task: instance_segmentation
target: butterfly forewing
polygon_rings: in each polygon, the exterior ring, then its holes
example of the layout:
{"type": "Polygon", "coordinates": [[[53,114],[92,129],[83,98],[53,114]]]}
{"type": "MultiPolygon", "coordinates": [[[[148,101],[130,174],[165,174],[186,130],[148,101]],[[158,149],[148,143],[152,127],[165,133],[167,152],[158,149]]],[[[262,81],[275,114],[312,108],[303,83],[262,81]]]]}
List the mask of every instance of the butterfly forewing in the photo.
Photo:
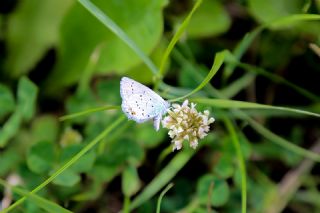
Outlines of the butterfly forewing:
{"type": "MultiPolygon", "coordinates": [[[[129,119],[133,120],[139,123],[141,123],[151,119],[153,119],[159,123],[158,121],[160,121],[162,116],[166,111],[170,104],[164,100],[157,94],[153,91],[147,87],[133,80],[126,77],[122,77],[120,84],[120,92],[122,99],[122,109],[129,119]]],[[[159,124],[155,125],[156,130],[160,129],[159,128],[159,124]]]]}
{"type": "Polygon", "coordinates": [[[120,93],[123,100],[124,100],[128,99],[131,95],[136,94],[140,94],[140,93],[146,96],[155,98],[157,102],[165,102],[159,95],[149,88],[144,85],[129,78],[125,77],[124,76],[121,80],[120,85],[120,93]]]}

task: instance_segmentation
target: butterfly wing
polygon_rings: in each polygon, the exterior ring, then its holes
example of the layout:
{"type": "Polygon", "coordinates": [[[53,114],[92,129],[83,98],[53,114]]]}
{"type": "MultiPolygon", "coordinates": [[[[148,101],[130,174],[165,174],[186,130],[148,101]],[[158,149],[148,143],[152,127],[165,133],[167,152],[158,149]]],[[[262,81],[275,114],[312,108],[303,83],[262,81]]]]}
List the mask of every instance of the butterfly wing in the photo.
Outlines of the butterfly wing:
{"type": "Polygon", "coordinates": [[[120,92],[122,99],[122,109],[129,119],[133,120],[139,123],[142,123],[150,119],[154,119],[154,126],[157,131],[160,126],[160,121],[162,116],[166,111],[170,104],[164,100],[157,94],[153,91],[147,87],[127,77],[122,77],[120,84],[120,92]]]}
{"type": "Polygon", "coordinates": [[[162,97],[161,97],[156,93],[152,90],[146,86],[142,84],[127,77],[123,77],[120,82],[120,94],[122,98],[122,100],[127,100],[131,95],[136,94],[140,94],[145,95],[149,97],[153,97],[154,100],[155,98],[157,102],[161,102],[164,106],[166,105],[166,101],[164,101],[162,97]]]}

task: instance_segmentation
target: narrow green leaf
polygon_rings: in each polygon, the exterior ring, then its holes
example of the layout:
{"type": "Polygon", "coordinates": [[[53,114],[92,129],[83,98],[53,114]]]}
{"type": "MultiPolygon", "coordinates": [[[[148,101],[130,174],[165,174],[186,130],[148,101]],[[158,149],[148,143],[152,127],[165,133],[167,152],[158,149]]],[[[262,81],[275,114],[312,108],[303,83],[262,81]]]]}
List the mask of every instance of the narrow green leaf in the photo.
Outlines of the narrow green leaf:
{"type": "MultiPolygon", "coordinates": [[[[29,193],[28,196],[34,194],[46,186],[51,182],[58,176],[75,163],[86,153],[90,150],[100,141],[104,138],[120,124],[125,118],[124,116],[121,116],[113,123],[109,126],[95,138],[91,141],[79,152],[71,159],[55,172],[46,180],[29,193]]],[[[20,199],[13,204],[7,208],[1,211],[1,213],[6,213],[12,210],[24,202],[27,198],[27,196],[24,196],[24,197],[20,199]]]]}
{"type": "Polygon", "coordinates": [[[63,213],[71,213],[72,211],[66,209],[53,202],[43,198],[42,197],[35,194],[32,194],[26,190],[19,187],[12,186],[8,184],[8,183],[1,179],[0,180],[0,185],[2,185],[5,187],[9,188],[14,192],[22,196],[26,196],[29,199],[35,204],[44,210],[48,211],[46,212],[58,213],[56,212],[63,213]]]}
{"type": "Polygon", "coordinates": [[[152,197],[174,177],[179,171],[191,158],[195,152],[195,151],[190,149],[186,149],[176,154],[176,155],[165,168],[163,168],[159,174],[151,181],[137,197],[133,200],[131,205],[130,208],[131,210],[139,206],[143,203],[148,200],[152,197]]]}
{"type": "Polygon", "coordinates": [[[236,111],[238,112],[236,113],[249,123],[251,127],[266,138],[278,145],[297,154],[318,162],[320,162],[320,154],[315,153],[306,149],[302,148],[283,138],[275,134],[248,116],[244,113],[240,111],[236,111]]]}
{"type": "Polygon", "coordinates": [[[27,78],[23,77],[19,80],[18,84],[17,99],[18,99],[17,108],[18,111],[21,115],[24,120],[30,120],[32,117],[35,111],[36,97],[37,97],[38,89],[36,85],[27,78]]]}
{"type": "Polygon", "coordinates": [[[54,153],[54,146],[53,142],[47,142],[43,141],[45,142],[40,142],[33,145],[32,145],[28,151],[27,156],[27,164],[30,170],[38,174],[41,174],[49,172],[52,168],[54,161],[55,156],[54,153]]]}
{"type": "Polygon", "coordinates": [[[181,97],[180,97],[170,100],[170,102],[173,102],[181,100],[187,98],[187,97],[192,95],[202,89],[205,85],[209,83],[212,78],[217,72],[223,63],[225,55],[226,52],[224,51],[220,52],[218,52],[215,57],[213,66],[208,74],[198,87],[196,88],[191,92],[181,97]]]}
{"type": "MultiPolygon", "coordinates": [[[[243,55],[247,50],[256,37],[266,28],[270,27],[279,28],[292,24],[299,22],[306,21],[311,21],[320,20],[320,15],[314,14],[294,14],[296,15],[291,15],[277,19],[265,24],[258,27],[252,31],[246,34],[246,35],[240,42],[233,51],[233,54],[238,61],[242,61],[239,59],[241,59],[243,55]]],[[[238,64],[230,64],[228,62],[223,74],[225,82],[232,73],[237,65],[238,64]]]]}
{"type": "Polygon", "coordinates": [[[302,114],[316,117],[320,118],[320,114],[306,111],[298,109],[293,108],[285,107],[274,106],[261,104],[248,102],[231,100],[223,99],[215,99],[197,98],[193,98],[195,99],[190,99],[190,100],[198,103],[205,104],[215,107],[223,108],[227,108],[248,109],[259,109],[274,110],[278,110],[302,114]]]}
{"type": "Polygon", "coordinates": [[[226,98],[231,98],[235,96],[237,94],[243,89],[246,88],[252,83],[256,76],[254,74],[250,73],[247,73],[240,77],[236,80],[228,85],[220,91],[226,98]]]}
{"type": "MultiPolygon", "coordinates": [[[[232,52],[233,56],[239,61],[240,61],[243,55],[247,50],[251,44],[261,31],[262,31],[263,27],[259,26],[261,27],[258,27],[254,30],[250,32],[246,33],[246,34],[242,40],[238,43],[236,47],[232,52]]],[[[224,70],[223,75],[223,80],[225,81],[230,77],[237,65],[232,63],[227,63],[224,70]]]]}
{"type": "Polygon", "coordinates": [[[242,213],[246,213],[247,207],[247,192],[246,173],[245,162],[243,157],[241,149],[240,142],[238,138],[235,130],[231,122],[228,118],[224,117],[224,119],[223,119],[228,130],[231,136],[232,141],[235,149],[236,151],[238,163],[240,168],[241,176],[241,187],[242,209],[242,213]]]}
{"type": "Polygon", "coordinates": [[[120,106],[104,106],[102,107],[92,108],[81,112],[75,113],[68,115],[63,116],[58,119],[61,121],[63,121],[76,118],[79,117],[92,113],[106,110],[120,109],[120,106]]]}
{"type": "Polygon", "coordinates": [[[90,79],[91,79],[96,67],[97,63],[99,60],[101,52],[101,49],[103,45],[101,44],[100,46],[99,44],[91,54],[87,64],[82,74],[78,84],[77,92],[79,95],[83,93],[84,91],[89,89],[90,87],[90,79]]]}
{"type": "Polygon", "coordinates": [[[277,20],[271,22],[266,25],[275,28],[281,28],[289,26],[293,24],[300,23],[304,21],[319,21],[320,19],[320,15],[318,14],[295,14],[293,15],[281,18],[277,20]]]}
{"type": "Polygon", "coordinates": [[[78,0],[79,3],[83,5],[84,9],[85,8],[94,16],[104,25],[110,30],[119,38],[129,46],[144,62],[150,69],[154,74],[157,74],[157,68],[149,58],[123,30],[108,16],[104,13],[97,7],[91,2],[87,0],[78,0]]]}
{"type": "Polygon", "coordinates": [[[177,31],[171,40],[163,56],[160,66],[159,71],[159,76],[161,79],[164,73],[164,68],[168,58],[171,52],[175,45],[178,41],[187,27],[188,24],[192,16],[199,6],[201,5],[202,1],[203,0],[197,0],[191,11],[188,15],[184,20],[180,27],[179,27],[177,31]]]}
{"type": "Polygon", "coordinates": [[[232,55],[228,54],[228,56],[225,61],[228,63],[229,61],[231,64],[235,64],[240,67],[249,72],[253,72],[252,73],[261,75],[277,83],[281,83],[291,88],[297,92],[298,93],[304,96],[313,101],[319,102],[320,101],[320,97],[297,85],[291,82],[280,76],[274,74],[263,69],[262,68],[251,65],[250,64],[242,63],[236,60],[232,55]]]}

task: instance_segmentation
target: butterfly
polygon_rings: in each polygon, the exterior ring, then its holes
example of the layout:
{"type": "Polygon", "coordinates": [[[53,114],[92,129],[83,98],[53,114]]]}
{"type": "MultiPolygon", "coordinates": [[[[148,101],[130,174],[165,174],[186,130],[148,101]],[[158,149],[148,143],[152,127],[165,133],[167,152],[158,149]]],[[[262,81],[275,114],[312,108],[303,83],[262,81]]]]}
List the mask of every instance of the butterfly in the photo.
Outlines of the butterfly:
{"type": "Polygon", "coordinates": [[[142,123],[152,119],[154,126],[155,130],[158,131],[160,126],[160,122],[162,118],[162,116],[166,113],[168,108],[170,107],[170,103],[166,101],[151,89],[142,84],[127,77],[123,77],[120,82],[120,93],[122,100],[122,105],[121,103],[122,110],[128,118],[128,119],[136,121],[138,123],[142,123]]]}

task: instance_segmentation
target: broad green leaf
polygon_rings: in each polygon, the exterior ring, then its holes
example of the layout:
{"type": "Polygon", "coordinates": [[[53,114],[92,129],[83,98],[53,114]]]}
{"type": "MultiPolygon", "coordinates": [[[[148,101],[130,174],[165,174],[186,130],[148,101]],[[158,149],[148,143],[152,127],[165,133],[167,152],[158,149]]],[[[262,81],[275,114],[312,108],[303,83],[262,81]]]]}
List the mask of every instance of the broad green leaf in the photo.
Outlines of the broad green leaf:
{"type": "Polygon", "coordinates": [[[217,207],[222,206],[228,202],[229,196],[230,193],[228,184],[223,180],[215,177],[212,175],[208,174],[203,176],[199,179],[199,180],[197,184],[197,197],[202,204],[207,204],[209,200],[211,204],[211,205],[217,207]],[[211,194],[211,197],[208,196],[211,194]],[[212,190],[211,192],[208,190],[212,190]]]}
{"type": "MultiPolygon", "coordinates": [[[[60,175],[73,165],[76,162],[85,154],[95,146],[99,142],[118,126],[121,124],[124,119],[124,116],[121,116],[91,141],[80,151],[67,162],[60,168],[56,171],[48,178],[29,193],[33,194],[37,192],[46,186],[54,180],[60,175]]],[[[16,201],[16,202],[6,209],[6,213],[12,210],[21,204],[26,200],[25,196],[16,201]]]]}
{"type": "Polygon", "coordinates": [[[204,0],[202,4],[199,8],[194,14],[190,21],[189,26],[188,24],[187,31],[188,37],[193,38],[205,37],[214,36],[226,32],[229,28],[231,24],[231,20],[228,14],[225,10],[222,4],[218,1],[204,0]]]}
{"type": "Polygon", "coordinates": [[[50,171],[52,168],[55,158],[54,148],[54,144],[51,142],[39,142],[30,147],[30,148],[27,155],[27,164],[31,171],[38,174],[44,174],[50,171]]]}
{"type": "Polygon", "coordinates": [[[130,197],[134,195],[139,189],[141,186],[140,180],[136,168],[130,165],[128,165],[124,170],[122,173],[122,191],[124,195],[130,197]]]}
{"type": "Polygon", "coordinates": [[[257,20],[263,23],[268,23],[275,20],[289,15],[294,14],[302,13],[302,10],[304,2],[303,0],[280,0],[282,1],[274,0],[265,1],[257,0],[250,0],[248,1],[249,5],[249,9],[252,14],[257,18],[257,20]]]}
{"type": "Polygon", "coordinates": [[[73,195],[71,199],[74,201],[83,201],[87,202],[89,200],[94,200],[99,198],[104,191],[104,189],[105,188],[101,187],[101,182],[97,181],[94,181],[87,184],[84,190],[83,190],[79,193],[75,195],[73,195]]]}
{"type": "Polygon", "coordinates": [[[65,117],[64,117],[60,120],[64,120],[70,118],[77,118],[71,121],[78,123],[82,123],[86,121],[87,120],[86,117],[80,118],[82,117],[78,117],[79,114],[76,113],[81,113],[82,111],[91,109],[97,107],[97,102],[92,91],[90,90],[85,90],[84,92],[80,94],[76,94],[67,99],[66,104],[67,113],[72,115],[65,117]]]}
{"type": "Polygon", "coordinates": [[[0,147],[4,147],[13,136],[15,136],[15,135],[19,129],[20,125],[22,121],[21,114],[16,111],[16,112],[11,115],[10,117],[5,123],[0,130],[0,147]]]}
{"type": "Polygon", "coordinates": [[[39,117],[36,118],[33,122],[31,128],[33,140],[35,142],[43,141],[50,142],[55,142],[57,138],[59,129],[58,122],[57,118],[51,115],[47,114],[48,115],[43,115],[39,117]]]}
{"type": "Polygon", "coordinates": [[[27,78],[23,77],[19,80],[18,84],[17,99],[18,108],[17,109],[20,114],[24,120],[30,120],[34,114],[35,111],[35,107],[38,90],[37,86],[27,78]]]}
{"type": "Polygon", "coordinates": [[[231,177],[235,170],[233,162],[234,160],[233,156],[228,153],[222,153],[220,158],[216,165],[213,166],[213,172],[218,176],[225,179],[231,177]]]}
{"type": "MultiPolygon", "coordinates": [[[[95,152],[91,151],[81,157],[69,170],[77,173],[89,171],[92,167],[95,160],[95,152]]],[[[63,149],[61,154],[60,155],[60,160],[61,164],[65,163],[66,161],[70,160],[70,158],[77,154],[83,147],[83,144],[73,144],[68,146],[63,149]]]]}
{"type": "Polygon", "coordinates": [[[110,160],[104,155],[102,155],[98,157],[92,169],[89,173],[91,175],[99,182],[109,182],[120,172],[119,170],[119,166],[114,164],[110,163],[110,160]]]}
{"type": "Polygon", "coordinates": [[[15,104],[14,98],[12,93],[9,89],[9,88],[2,84],[0,84],[0,119],[4,116],[13,111],[14,110],[15,104]]]}
{"type": "Polygon", "coordinates": [[[71,187],[75,185],[80,182],[80,175],[70,169],[69,169],[65,171],[55,179],[53,181],[54,184],[62,186],[71,187]]]}
{"type": "Polygon", "coordinates": [[[133,136],[134,138],[137,143],[146,148],[152,148],[158,145],[163,141],[166,136],[164,136],[168,133],[163,129],[159,129],[161,130],[155,133],[155,131],[152,125],[148,122],[147,123],[138,125],[134,127],[135,129],[133,136]]]}
{"type": "Polygon", "coordinates": [[[17,154],[17,150],[14,148],[10,148],[1,153],[0,162],[0,176],[3,177],[9,172],[12,170],[14,170],[21,159],[22,157],[21,155],[17,154]]]}
{"type": "Polygon", "coordinates": [[[95,88],[95,90],[99,99],[100,103],[103,105],[121,105],[121,96],[119,95],[120,87],[120,80],[119,78],[115,78],[113,79],[98,79],[95,88]]]}
{"type": "Polygon", "coordinates": [[[6,63],[6,71],[11,76],[17,77],[30,71],[49,49],[56,45],[58,37],[58,32],[59,26],[64,15],[67,10],[74,1],[75,0],[57,0],[53,1],[49,0],[44,0],[40,1],[36,0],[24,0],[19,2],[18,6],[14,12],[9,15],[7,25],[6,42],[8,50],[8,57],[6,63]]]}
{"type": "Polygon", "coordinates": [[[112,143],[106,151],[105,154],[107,156],[108,162],[112,165],[116,165],[120,166],[120,165],[125,163],[128,162],[132,163],[134,165],[139,165],[144,158],[144,152],[142,148],[138,143],[133,140],[126,138],[124,139],[118,140],[117,143],[112,143]]]}
{"type": "Polygon", "coordinates": [[[81,134],[78,131],[71,128],[66,128],[62,134],[60,139],[59,143],[62,147],[66,147],[72,145],[81,143],[83,139],[81,134]]]}
{"type": "MultiPolygon", "coordinates": [[[[100,55],[100,59],[97,64],[96,70],[101,73],[112,72],[116,71],[122,73],[141,62],[141,58],[120,39],[104,26],[84,8],[81,4],[76,4],[68,13],[63,22],[61,36],[61,42],[59,46],[59,52],[58,61],[53,74],[49,79],[50,86],[64,86],[73,83],[79,79],[82,72],[88,61],[91,54],[98,45],[102,45],[100,55]]],[[[155,48],[161,37],[163,28],[163,20],[161,11],[164,4],[164,0],[158,0],[150,2],[146,0],[129,1],[120,3],[115,0],[110,1],[96,0],[92,2],[110,18],[119,25],[144,53],[149,54],[155,48]]]]}

